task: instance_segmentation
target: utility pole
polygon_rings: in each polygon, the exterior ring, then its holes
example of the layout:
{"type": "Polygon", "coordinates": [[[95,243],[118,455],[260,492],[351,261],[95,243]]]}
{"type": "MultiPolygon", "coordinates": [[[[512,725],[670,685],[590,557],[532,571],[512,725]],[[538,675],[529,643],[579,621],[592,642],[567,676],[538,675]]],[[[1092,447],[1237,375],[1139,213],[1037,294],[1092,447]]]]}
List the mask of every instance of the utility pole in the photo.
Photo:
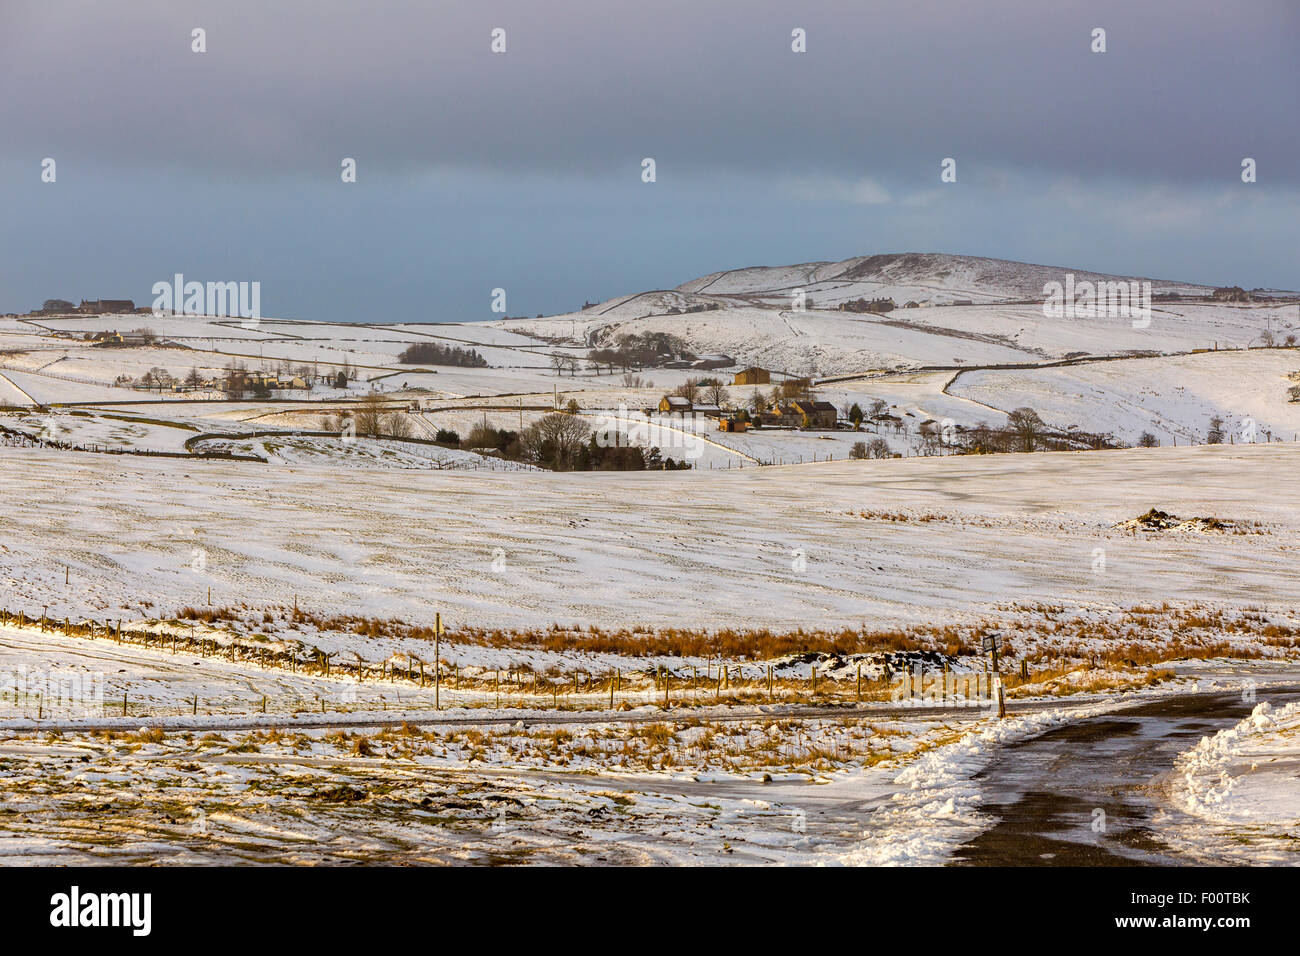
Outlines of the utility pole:
{"type": "Polygon", "coordinates": [[[435,710],[440,709],[440,667],[441,663],[440,652],[440,638],[443,630],[440,613],[436,613],[435,618],[435,710]]]}

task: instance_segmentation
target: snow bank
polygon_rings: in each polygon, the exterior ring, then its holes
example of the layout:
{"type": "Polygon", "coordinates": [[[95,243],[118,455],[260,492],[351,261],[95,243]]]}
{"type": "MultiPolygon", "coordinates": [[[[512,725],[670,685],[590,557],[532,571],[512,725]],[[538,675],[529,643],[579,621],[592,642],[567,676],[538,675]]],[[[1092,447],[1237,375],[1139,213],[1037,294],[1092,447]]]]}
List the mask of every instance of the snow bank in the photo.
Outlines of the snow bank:
{"type": "Polygon", "coordinates": [[[1239,823],[1300,825],[1300,796],[1295,787],[1295,762],[1300,756],[1300,701],[1277,708],[1264,701],[1237,725],[1200,740],[1197,746],[1179,756],[1175,764],[1176,777],[1173,789],[1176,805],[1190,814],[1216,823],[1239,823]]]}
{"type": "Polygon", "coordinates": [[[1112,703],[1069,709],[1057,708],[994,721],[953,743],[928,752],[898,774],[892,782],[900,789],[868,816],[871,828],[863,833],[863,842],[839,858],[846,865],[941,865],[954,850],[994,822],[978,809],[982,795],[975,776],[991,762],[1002,745],[1038,735],[1069,720],[1101,713],[1116,706],[1112,703]]]}

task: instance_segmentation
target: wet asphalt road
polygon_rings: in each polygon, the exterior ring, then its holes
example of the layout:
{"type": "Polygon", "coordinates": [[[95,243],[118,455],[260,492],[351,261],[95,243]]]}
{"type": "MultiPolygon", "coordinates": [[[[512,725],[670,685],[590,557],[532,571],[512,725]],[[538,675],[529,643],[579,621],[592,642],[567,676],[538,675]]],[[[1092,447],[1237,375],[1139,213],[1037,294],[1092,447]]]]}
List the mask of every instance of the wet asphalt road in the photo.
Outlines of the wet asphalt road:
{"type": "Polygon", "coordinates": [[[1185,864],[1174,849],[1161,842],[1154,822],[1157,814],[1180,814],[1159,799],[1159,790],[1179,753],[1247,716],[1257,703],[1267,700],[1276,707],[1300,698],[1300,687],[1261,689],[1255,701],[1245,701],[1241,692],[1187,695],[1158,700],[1109,714],[1080,719],[1027,740],[1005,746],[996,758],[975,778],[986,797],[979,809],[999,822],[962,846],[952,858],[953,865],[1151,866],[1185,864]]]}

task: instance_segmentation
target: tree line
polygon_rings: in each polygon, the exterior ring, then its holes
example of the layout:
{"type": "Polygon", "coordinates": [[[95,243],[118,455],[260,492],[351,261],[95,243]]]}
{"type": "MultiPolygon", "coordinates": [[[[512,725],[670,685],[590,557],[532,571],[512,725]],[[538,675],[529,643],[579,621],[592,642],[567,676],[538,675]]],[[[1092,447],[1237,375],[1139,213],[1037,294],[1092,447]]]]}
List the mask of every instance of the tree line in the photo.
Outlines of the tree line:
{"type": "Polygon", "coordinates": [[[487,367],[488,363],[480,353],[473,349],[446,345],[434,342],[420,342],[412,345],[402,351],[399,357],[400,364],[425,364],[478,368],[487,367]]]}

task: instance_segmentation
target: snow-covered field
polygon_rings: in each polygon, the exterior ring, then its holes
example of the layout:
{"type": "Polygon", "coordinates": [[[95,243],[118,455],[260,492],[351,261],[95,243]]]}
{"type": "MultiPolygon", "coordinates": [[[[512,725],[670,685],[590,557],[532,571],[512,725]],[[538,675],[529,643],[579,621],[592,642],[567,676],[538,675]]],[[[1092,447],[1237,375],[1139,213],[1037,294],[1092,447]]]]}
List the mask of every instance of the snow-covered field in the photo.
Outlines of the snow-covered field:
{"type": "Polygon", "coordinates": [[[1300,432],[1300,402],[1289,401],[1288,390],[1298,382],[1288,377],[1300,370],[1300,357],[1288,350],[1250,350],[1140,359],[1031,370],[981,370],[961,374],[950,388],[951,393],[1007,410],[1023,406],[1035,408],[1047,423],[1059,428],[1080,428],[1113,433],[1117,437],[1134,444],[1143,432],[1149,432],[1165,443],[1204,442],[1211,417],[1222,417],[1228,441],[1293,440],[1300,432]]]}
{"type": "Polygon", "coordinates": [[[75,615],[133,606],[142,599],[167,609],[193,603],[211,585],[219,603],[267,604],[296,593],[311,607],[425,620],[437,609],[456,621],[487,626],[534,626],[545,623],[731,626],[742,602],[747,625],[783,628],[926,621],[938,610],[972,618],[1004,602],[1136,604],[1196,600],[1296,606],[1300,585],[1291,569],[1300,528],[1294,507],[1300,444],[1259,445],[850,462],[714,472],[553,474],[405,472],[134,459],[6,448],[0,460],[6,507],[0,517],[0,579],[11,603],[75,615]],[[1219,517],[1247,534],[1133,533],[1115,526],[1155,507],[1177,515],[1219,517]],[[197,547],[208,555],[202,574],[190,570],[190,552],[197,547]],[[75,587],[63,587],[63,566],[70,566],[75,587]]]}
{"type": "MultiPolygon", "coordinates": [[[[956,256],[900,255],[723,272],[558,316],[432,326],[389,314],[363,325],[151,315],[46,317],[0,321],[0,542],[0,610],[26,614],[23,626],[0,622],[0,787],[11,811],[0,823],[0,860],[29,861],[937,863],[991,822],[977,775],[1006,746],[1135,697],[1186,692],[1198,668],[1290,667],[1300,640],[1299,406],[1287,393],[1300,379],[1295,296],[1212,303],[1208,286],[1155,280],[1152,289],[1201,301],[1157,301],[1150,320],[1047,318],[1037,300],[1067,269],[956,256]],[[898,425],[721,433],[712,418],[678,424],[645,440],[693,471],[559,473],[433,443],[311,434],[373,392],[422,439],[480,424],[518,431],[572,400],[587,427],[633,428],[667,391],[704,374],[723,381],[747,364],[817,379],[816,394],[840,411],[881,401],[898,425]],[[923,423],[999,426],[1025,405],[1055,428],[1109,433],[1129,444],[1149,430],[1164,447],[1088,452],[921,457],[923,423]],[[266,400],[223,401],[220,392],[145,391],[114,384],[155,370],[217,378],[231,364],[313,380],[266,400]],[[629,333],[672,333],[695,355],[727,353],[733,368],[594,369],[586,354],[629,333]],[[56,671],[97,682],[100,719],[37,738],[31,724],[58,718],[12,682],[56,671]],[[1021,712],[994,722],[978,636],[994,631],[1017,668],[1005,678],[1021,712]],[[924,665],[943,676],[943,708],[904,713],[887,684],[924,665]],[[488,367],[401,365],[399,352],[418,341],[475,349],[488,367]],[[109,455],[36,446],[41,442],[129,451],[238,453],[266,462],[109,455]],[[437,615],[448,625],[439,652],[454,678],[434,692],[422,678],[437,615]],[[153,346],[94,347],[87,333],[150,329],[153,346]],[[853,443],[878,438],[903,459],[848,461],[853,443]],[[887,315],[838,311],[838,303],[883,295],[896,301],[887,315]],[[41,618],[99,623],[96,636],[34,628],[41,618]],[[109,640],[104,624],[155,631],[154,645],[109,640]],[[443,693],[438,727],[376,726],[427,717],[443,693]],[[1223,418],[1226,445],[1203,446],[1211,417],[1223,418]],[[801,287],[814,307],[796,311],[790,297],[801,287]],[[840,710],[795,713],[813,699],[840,710]]],[[[1297,715],[1293,705],[1256,714],[1184,755],[1167,796],[1209,834],[1199,844],[1206,860],[1236,860],[1234,845],[1282,861],[1298,822],[1293,792],[1297,715]]],[[[727,385],[723,405],[749,404],[753,387],[727,385]]]]}

